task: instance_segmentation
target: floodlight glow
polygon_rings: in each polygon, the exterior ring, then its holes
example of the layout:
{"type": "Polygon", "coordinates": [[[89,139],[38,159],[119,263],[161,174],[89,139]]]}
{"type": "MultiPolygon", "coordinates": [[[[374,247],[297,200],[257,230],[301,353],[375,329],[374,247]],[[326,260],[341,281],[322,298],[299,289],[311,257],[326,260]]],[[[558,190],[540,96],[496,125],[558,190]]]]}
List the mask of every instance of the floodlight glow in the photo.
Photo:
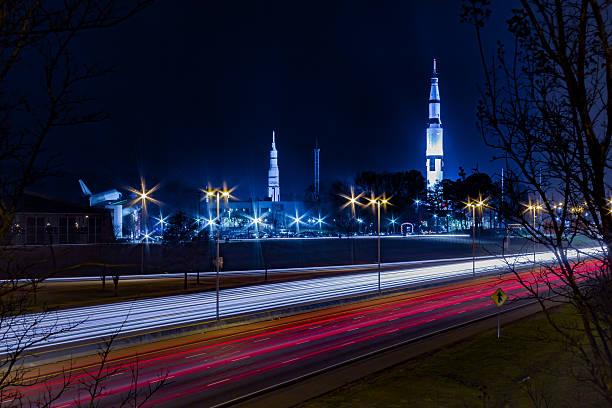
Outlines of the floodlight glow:
{"type": "Polygon", "coordinates": [[[135,194],[137,196],[127,204],[128,207],[133,205],[140,201],[143,211],[146,215],[147,209],[147,200],[154,204],[160,206],[163,204],[161,202],[151,197],[151,194],[157,190],[160,185],[158,184],[151,188],[147,190],[144,178],[141,176],[141,186],[140,191],[132,187],[125,187],[125,189],[135,194]]]}

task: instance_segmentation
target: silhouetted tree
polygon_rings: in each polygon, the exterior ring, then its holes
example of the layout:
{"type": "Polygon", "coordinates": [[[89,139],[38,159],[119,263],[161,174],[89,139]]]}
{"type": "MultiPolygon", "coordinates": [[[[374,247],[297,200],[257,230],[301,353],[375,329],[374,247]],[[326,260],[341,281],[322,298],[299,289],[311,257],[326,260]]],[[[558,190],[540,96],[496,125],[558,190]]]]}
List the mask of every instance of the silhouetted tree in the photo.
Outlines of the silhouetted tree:
{"type": "MultiPolygon", "coordinates": [[[[188,217],[184,212],[178,212],[168,219],[168,223],[164,230],[163,241],[165,244],[172,245],[192,241],[197,236],[200,231],[198,231],[198,226],[196,222],[192,217],[188,217]]],[[[201,232],[207,236],[208,228],[202,228],[201,232]]]]}
{"type": "MultiPolygon", "coordinates": [[[[82,124],[98,122],[108,117],[90,104],[92,99],[86,95],[87,83],[109,72],[109,68],[80,62],[70,48],[73,43],[82,39],[84,33],[114,26],[145,8],[151,0],[100,0],[44,1],[30,0],[16,1],[8,0],[0,4],[0,244],[4,244],[11,231],[14,215],[25,189],[57,172],[55,157],[44,150],[52,136],[61,129],[82,124]]],[[[54,323],[52,312],[46,311],[24,320],[22,315],[31,312],[35,300],[32,291],[21,285],[13,285],[1,279],[0,287],[0,401],[11,400],[13,405],[18,406],[22,403],[19,388],[27,371],[23,358],[29,354],[32,348],[56,334],[70,331],[77,323],[60,326],[54,323]]],[[[0,260],[8,259],[10,250],[0,245],[0,260]]],[[[34,405],[48,406],[52,401],[45,399],[34,405]]]]}
{"type": "Polygon", "coordinates": [[[533,240],[553,253],[555,262],[539,264],[528,280],[516,275],[526,289],[540,304],[550,323],[584,363],[583,374],[612,407],[612,219],[609,199],[612,128],[610,99],[612,92],[611,8],[608,0],[522,0],[506,23],[514,44],[509,49],[499,42],[494,58],[487,57],[482,41],[482,31],[490,11],[488,0],[465,0],[463,6],[462,20],[474,25],[484,71],[484,78],[478,110],[478,121],[485,143],[499,153],[498,157],[508,162],[508,180],[517,190],[504,192],[509,202],[520,202],[526,192],[532,205],[528,211],[507,213],[509,221],[521,224],[533,240]],[[550,313],[547,301],[551,297],[572,306],[582,323],[577,327],[568,327],[550,313]],[[600,252],[583,252],[577,261],[568,250],[585,237],[591,240],[600,252]]]}

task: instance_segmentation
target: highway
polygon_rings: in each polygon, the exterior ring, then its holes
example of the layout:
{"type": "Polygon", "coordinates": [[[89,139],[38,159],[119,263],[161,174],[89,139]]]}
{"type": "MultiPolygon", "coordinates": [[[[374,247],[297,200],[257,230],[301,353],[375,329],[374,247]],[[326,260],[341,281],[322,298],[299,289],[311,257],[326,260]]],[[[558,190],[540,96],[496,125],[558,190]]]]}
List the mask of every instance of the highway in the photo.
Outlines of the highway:
{"type": "MultiPolygon", "coordinates": [[[[199,293],[147,299],[62,310],[43,314],[32,314],[15,317],[0,328],[0,336],[3,340],[3,348],[0,352],[9,352],[26,337],[31,344],[30,351],[98,339],[118,333],[122,336],[216,320],[216,295],[213,291],[199,293]],[[59,332],[50,336],[49,332],[59,332]]],[[[374,272],[363,273],[257,285],[226,289],[220,291],[220,317],[224,319],[261,312],[299,306],[346,297],[376,293],[378,289],[378,274],[374,272]]],[[[466,278],[472,275],[472,261],[441,265],[381,272],[381,291],[390,291],[407,286],[431,284],[449,278],[466,278]]],[[[497,271],[506,272],[509,264],[530,266],[533,262],[533,253],[502,258],[482,259],[476,261],[475,266],[476,275],[497,271]]],[[[552,261],[552,253],[538,253],[536,260],[538,264],[552,261]]]]}
{"type": "MultiPolygon", "coordinates": [[[[118,406],[133,385],[136,371],[137,384],[141,392],[165,379],[169,383],[154,394],[143,406],[150,407],[165,406],[169,407],[194,406],[211,407],[230,404],[238,398],[344,362],[387,347],[494,314],[498,310],[489,297],[500,286],[511,297],[504,308],[515,308],[528,302],[520,298],[527,293],[512,275],[487,277],[467,282],[460,282],[442,287],[395,295],[354,305],[340,310],[323,310],[303,318],[284,319],[259,328],[215,336],[214,334],[180,344],[161,344],[155,349],[110,360],[103,370],[96,364],[80,364],[73,361],[68,372],[42,372],[41,382],[21,389],[22,400],[34,401],[41,395],[52,395],[61,391],[69,376],[69,386],[51,406],[57,408],[63,408],[87,403],[88,397],[85,384],[98,372],[104,373],[103,390],[98,401],[102,406],[118,406]]],[[[561,285],[556,276],[551,275],[550,282],[554,285],[561,285]]],[[[585,265],[583,271],[597,269],[592,265],[585,265]]],[[[6,398],[4,406],[10,406],[11,400],[6,398]]],[[[529,271],[523,275],[528,279],[529,271]]]]}

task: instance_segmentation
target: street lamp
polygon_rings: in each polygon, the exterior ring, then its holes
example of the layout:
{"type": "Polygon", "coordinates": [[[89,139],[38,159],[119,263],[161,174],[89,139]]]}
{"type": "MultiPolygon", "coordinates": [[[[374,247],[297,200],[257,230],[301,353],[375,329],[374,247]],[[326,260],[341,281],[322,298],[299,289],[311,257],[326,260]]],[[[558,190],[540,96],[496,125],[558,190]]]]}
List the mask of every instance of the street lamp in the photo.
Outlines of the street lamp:
{"type": "Polygon", "coordinates": [[[149,236],[147,222],[148,224],[147,201],[148,201],[159,206],[163,204],[161,202],[151,197],[151,194],[159,188],[159,183],[147,191],[144,178],[141,176],[141,186],[140,190],[128,186],[126,189],[137,195],[128,205],[128,207],[140,202],[141,206],[140,223],[141,221],[141,233],[142,237],[141,242],[141,274],[144,274],[144,241],[148,241],[149,236]],[[144,235],[142,230],[144,224],[144,235]]]}
{"type": "MultiPolygon", "coordinates": [[[[216,257],[215,261],[216,275],[216,319],[219,321],[220,317],[219,307],[220,289],[220,231],[219,226],[220,222],[219,205],[220,198],[223,197],[227,201],[231,196],[231,190],[227,190],[225,187],[222,189],[216,188],[214,189],[210,188],[207,190],[202,190],[209,199],[216,199],[216,221],[215,225],[216,231],[216,257]]],[[[209,220],[209,223],[212,229],[212,220],[209,220]]]]}
{"type": "MultiPolygon", "coordinates": [[[[378,289],[379,295],[381,292],[381,265],[380,224],[380,206],[389,204],[389,199],[384,196],[380,197],[375,197],[372,193],[372,197],[368,199],[369,203],[365,206],[373,205],[371,206],[377,205],[377,250],[378,272],[378,289]]],[[[354,192],[351,188],[351,196],[344,195],[340,195],[348,201],[341,207],[342,209],[350,205],[351,205],[354,217],[354,204],[361,205],[363,204],[358,200],[363,194],[363,192],[356,196],[355,197],[354,192]]],[[[360,217],[356,220],[360,223],[363,222],[360,217]]]]}
{"type": "Polygon", "coordinates": [[[391,225],[392,223],[393,234],[395,234],[395,225],[397,222],[397,218],[396,218],[392,216],[390,220],[391,225]]]}
{"type": "Polygon", "coordinates": [[[296,236],[299,235],[300,231],[299,227],[302,222],[303,224],[302,218],[303,218],[305,214],[299,215],[297,208],[295,210],[295,217],[291,216],[288,217],[292,219],[292,222],[288,225],[290,226],[294,224],[295,224],[296,228],[296,236]]]}
{"type": "Polygon", "coordinates": [[[533,259],[534,265],[536,262],[536,233],[535,235],[536,227],[536,211],[542,210],[543,206],[538,203],[539,204],[533,204],[530,202],[526,207],[525,211],[523,213],[528,212],[526,211],[531,211],[533,216],[532,221],[532,226],[534,231],[533,250],[533,259]]]}
{"type": "Polygon", "coordinates": [[[475,218],[476,208],[482,209],[485,204],[486,200],[482,200],[480,196],[478,201],[472,201],[470,197],[468,197],[468,201],[465,208],[472,209],[472,247],[473,269],[473,277],[475,277],[475,246],[476,248],[475,239],[475,218]]]}
{"type": "Polygon", "coordinates": [[[153,217],[154,219],[158,221],[156,224],[156,225],[160,225],[161,229],[161,235],[163,239],[164,231],[164,225],[169,223],[167,222],[168,216],[164,217],[163,216],[160,208],[160,214],[159,218],[153,217]]]}
{"type": "Polygon", "coordinates": [[[377,205],[377,247],[378,269],[378,289],[379,295],[381,292],[381,248],[380,241],[381,237],[380,230],[380,210],[381,204],[386,206],[390,202],[384,196],[382,197],[373,197],[369,199],[369,205],[377,205]]]}
{"type": "Polygon", "coordinates": [[[417,234],[421,233],[420,232],[420,224],[421,222],[420,213],[419,209],[422,202],[421,200],[417,198],[417,199],[414,200],[415,205],[416,203],[417,209],[417,216],[418,220],[417,227],[417,234]]]}
{"type": "MultiPolygon", "coordinates": [[[[356,214],[355,205],[362,205],[359,200],[364,194],[364,192],[361,192],[357,195],[355,195],[354,188],[352,185],[350,189],[351,190],[350,195],[340,194],[340,196],[347,200],[346,203],[341,206],[341,210],[349,206],[350,206],[352,220],[356,218],[356,214]]],[[[358,228],[358,233],[361,234],[361,229],[360,225],[363,221],[357,216],[358,228]]]]}

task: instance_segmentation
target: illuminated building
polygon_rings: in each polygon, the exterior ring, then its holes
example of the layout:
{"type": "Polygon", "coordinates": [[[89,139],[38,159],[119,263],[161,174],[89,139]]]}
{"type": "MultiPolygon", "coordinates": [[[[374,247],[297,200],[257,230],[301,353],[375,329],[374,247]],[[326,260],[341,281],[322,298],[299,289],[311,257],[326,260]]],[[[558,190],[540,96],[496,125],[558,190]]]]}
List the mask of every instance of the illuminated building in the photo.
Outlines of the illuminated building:
{"type": "Polygon", "coordinates": [[[431,191],[437,183],[441,182],[443,175],[443,131],[440,116],[440,98],[438,86],[438,80],[436,66],[436,58],[433,61],[433,73],[431,80],[429,103],[429,115],[428,126],[426,132],[426,171],[427,189],[431,191]]]}

